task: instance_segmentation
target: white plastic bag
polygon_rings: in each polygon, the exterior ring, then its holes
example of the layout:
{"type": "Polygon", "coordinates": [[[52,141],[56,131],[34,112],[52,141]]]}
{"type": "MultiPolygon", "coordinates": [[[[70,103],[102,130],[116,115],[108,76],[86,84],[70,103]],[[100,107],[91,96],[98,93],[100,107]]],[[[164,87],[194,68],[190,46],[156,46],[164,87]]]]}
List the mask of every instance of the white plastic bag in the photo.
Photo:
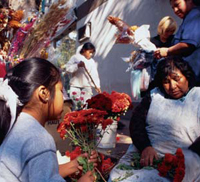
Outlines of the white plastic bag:
{"type": "Polygon", "coordinates": [[[144,25],[140,26],[137,30],[136,28],[135,35],[134,34],[135,42],[134,40],[133,45],[137,47],[142,49],[143,50],[147,52],[151,52],[156,50],[156,46],[150,41],[150,36],[149,27],[151,26],[147,25],[144,25]]]}

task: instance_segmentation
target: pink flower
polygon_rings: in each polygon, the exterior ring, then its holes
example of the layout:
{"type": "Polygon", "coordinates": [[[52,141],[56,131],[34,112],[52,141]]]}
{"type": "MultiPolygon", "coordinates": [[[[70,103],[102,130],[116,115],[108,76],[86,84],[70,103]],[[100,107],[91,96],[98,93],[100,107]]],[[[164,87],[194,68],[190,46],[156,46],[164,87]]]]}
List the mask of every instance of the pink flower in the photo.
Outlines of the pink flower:
{"type": "Polygon", "coordinates": [[[85,95],[85,92],[83,91],[80,93],[83,95],[85,95]]]}
{"type": "Polygon", "coordinates": [[[84,101],[84,97],[80,97],[80,100],[83,101],[84,101]]]}
{"type": "Polygon", "coordinates": [[[77,93],[76,92],[72,92],[72,95],[76,95],[77,93]]]}

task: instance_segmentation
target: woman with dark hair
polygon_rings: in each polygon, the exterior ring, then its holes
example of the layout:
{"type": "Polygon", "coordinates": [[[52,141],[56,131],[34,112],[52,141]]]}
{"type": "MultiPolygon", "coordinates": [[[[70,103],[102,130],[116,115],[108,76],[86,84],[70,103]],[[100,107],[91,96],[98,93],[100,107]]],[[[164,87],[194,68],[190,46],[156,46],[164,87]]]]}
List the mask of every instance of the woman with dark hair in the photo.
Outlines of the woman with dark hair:
{"type": "Polygon", "coordinates": [[[100,87],[100,82],[99,75],[97,69],[97,65],[93,59],[92,57],[94,56],[95,52],[95,46],[89,42],[86,42],[82,47],[80,51],[80,53],[78,53],[71,57],[70,59],[65,66],[67,73],[73,74],[72,75],[70,81],[70,98],[73,99],[73,100],[76,105],[76,100],[78,100],[82,97],[82,102],[84,102],[92,96],[92,87],[96,87],[95,88],[98,93],[101,92],[100,87]],[[88,74],[89,72],[90,76],[88,74]],[[93,81],[91,79],[92,77],[93,81]]]}
{"type": "Polygon", "coordinates": [[[199,32],[200,26],[200,7],[196,5],[200,3],[198,3],[199,0],[170,0],[170,4],[174,12],[178,17],[182,19],[182,22],[177,31],[172,42],[172,46],[168,47],[163,47],[159,48],[154,52],[154,56],[158,59],[169,56],[175,56],[175,55],[183,57],[183,60],[187,61],[192,68],[194,70],[197,84],[198,86],[200,83],[200,68],[199,70],[200,64],[200,30],[199,32]]]}
{"type": "MultiPolygon", "coordinates": [[[[56,156],[56,149],[54,141],[51,135],[45,130],[44,126],[47,121],[60,119],[63,108],[63,87],[59,71],[53,64],[46,60],[38,58],[31,58],[21,62],[9,71],[5,77],[4,81],[0,83],[0,172],[0,182],[6,182],[62,182],[66,181],[59,175],[61,174],[65,178],[67,174],[79,171],[80,166],[76,160],[71,161],[69,166],[63,164],[59,168],[56,156]]],[[[95,181],[92,172],[87,172],[79,181],[83,182],[87,181],[90,182],[95,181]]]]}
{"type": "MultiPolygon", "coordinates": [[[[155,79],[156,85],[157,87],[150,91],[150,93],[144,97],[140,104],[134,109],[129,126],[130,134],[133,143],[123,158],[125,161],[131,160],[130,157],[132,152],[140,152],[141,154],[140,162],[142,166],[152,165],[154,159],[158,159],[168,153],[174,154],[178,148],[182,148],[185,160],[185,176],[183,180],[184,182],[195,181],[195,182],[200,181],[200,150],[198,150],[199,141],[197,140],[200,135],[200,101],[200,87],[194,87],[195,80],[193,71],[187,62],[183,61],[182,58],[176,57],[169,57],[159,62],[155,79]]],[[[133,173],[136,174],[129,178],[129,181],[140,182],[145,182],[149,181],[154,182],[158,181],[163,182],[171,181],[169,179],[159,176],[157,170],[150,171],[143,169],[141,170],[134,170],[133,173]]],[[[117,174],[116,167],[111,174],[111,178],[117,174]]]]}

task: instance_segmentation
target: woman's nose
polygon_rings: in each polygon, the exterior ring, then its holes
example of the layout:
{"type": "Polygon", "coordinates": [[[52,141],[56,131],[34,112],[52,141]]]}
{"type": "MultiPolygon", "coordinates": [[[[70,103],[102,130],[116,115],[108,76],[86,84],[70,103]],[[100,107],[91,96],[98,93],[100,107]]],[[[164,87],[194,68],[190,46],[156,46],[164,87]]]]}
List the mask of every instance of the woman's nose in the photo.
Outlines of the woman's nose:
{"type": "Polygon", "coordinates": [[[172,80],[171,82],[170,80],[170,86],[171,90],[175,89],[176,87],[176,82],[172,80]]]}
{"type": "Polygon", "coordinates": [[[178,13],[178,8],[176,7],[173,8],[173,9],[176,15],[177,11],[178,13]]]}

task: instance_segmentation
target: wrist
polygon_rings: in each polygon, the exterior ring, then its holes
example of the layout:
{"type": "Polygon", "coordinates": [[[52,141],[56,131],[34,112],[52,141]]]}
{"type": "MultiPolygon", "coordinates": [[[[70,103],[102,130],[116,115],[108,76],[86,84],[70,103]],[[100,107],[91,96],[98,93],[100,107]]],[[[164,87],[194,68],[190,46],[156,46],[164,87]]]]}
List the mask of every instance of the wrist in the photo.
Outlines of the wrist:
{"type": "Polygon", "coordinates": [[[170,51],[168,47],[167,52],[167,56],[170,56],[170,51]]]}

